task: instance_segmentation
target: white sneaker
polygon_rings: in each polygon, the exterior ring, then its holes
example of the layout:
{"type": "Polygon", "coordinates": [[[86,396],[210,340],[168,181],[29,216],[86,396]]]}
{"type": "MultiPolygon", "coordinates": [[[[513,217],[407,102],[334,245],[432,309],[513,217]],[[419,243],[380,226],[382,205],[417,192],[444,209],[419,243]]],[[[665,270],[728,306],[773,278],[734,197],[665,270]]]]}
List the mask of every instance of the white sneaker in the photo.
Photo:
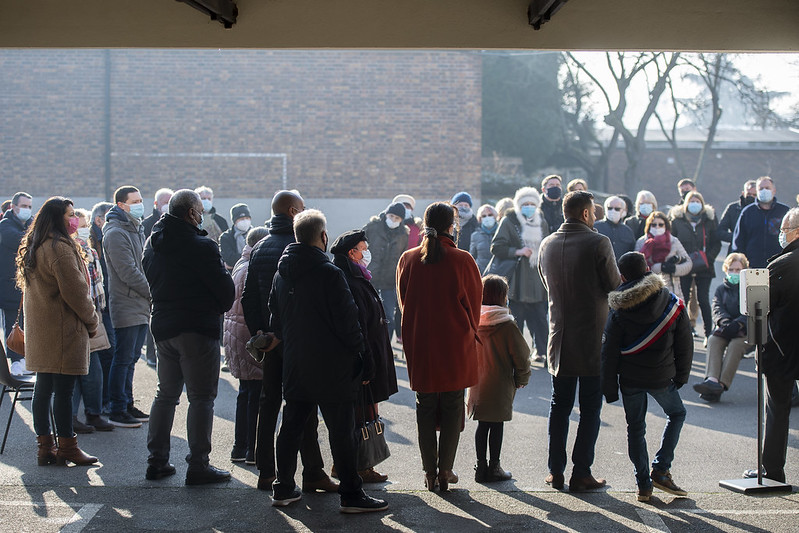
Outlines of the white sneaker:
{"type": "Polygon", "coordinates": [[[33,372],[27,370],[25,363],[25,359],[24,358],[20,360],[12,362],[10,368],[10,374],[17,376],[21,376],[33,374],[33,372]]]}

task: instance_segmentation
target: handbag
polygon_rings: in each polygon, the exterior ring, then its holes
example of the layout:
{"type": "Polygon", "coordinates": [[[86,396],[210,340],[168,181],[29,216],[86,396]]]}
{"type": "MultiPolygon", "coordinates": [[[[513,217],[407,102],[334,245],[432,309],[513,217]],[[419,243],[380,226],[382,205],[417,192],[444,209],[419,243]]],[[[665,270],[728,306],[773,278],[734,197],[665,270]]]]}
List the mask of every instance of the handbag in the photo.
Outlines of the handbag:
{"type": "Polygon", "coordinates": [[[502,276],[509,282],[513,276],[519,263],[520,257],[518,257],[511,259],[500,259],[496,256],[492,256],[490,261],[485,270],[484,275],[492,274],[502,276]]]}
{"type": "Polygon", "coordinates": [[[24,331],[20,326],[19,321],[22,309],[23,303],[21,298],[17,317],[11,331],[6,340],[6,344],[7,348],[21,355],[25,356],[24,331]]]}
{"type": "Polygon", "coordinates": [[[692,266],[691,273],[693,274],[707,271],[710,267],[707,256],[704,250],[706,246],[706,237],[704,225],[703,226],[703,244],[702,249],[690,253],[689,256],[692,262],[692,266]]]}
{"type": "Polygon", "coordinates": [[[374,404],[371,389],[367,385],[361,387],[358,404],[361,408],[361,415],[360,425],[355,429],[357,445],[357,470],[361,471],[370,469],[382,462],[391,455],[385,439],[385,428],[384,424],[375,410],[371,420],[367,420],[366,407],[374,404]]]}
{"type": "Polygon", "coordinates": [[[93,352],[106,350],[112,347],[105,326],[99,313],[96,310],[95,313],[98,319],[98,327],[95,336],[89,338],[90,353],[93,352]]]}

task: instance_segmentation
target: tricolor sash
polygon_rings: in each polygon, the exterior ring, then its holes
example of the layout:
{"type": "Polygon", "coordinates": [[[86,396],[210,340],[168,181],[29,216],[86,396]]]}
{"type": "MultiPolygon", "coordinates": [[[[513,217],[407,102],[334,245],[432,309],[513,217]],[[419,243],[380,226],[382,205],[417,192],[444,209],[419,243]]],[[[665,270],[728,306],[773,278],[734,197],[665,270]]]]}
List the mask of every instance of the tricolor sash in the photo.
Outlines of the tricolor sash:
{"type": "Polygon", "coordinates": [[[667,331],[670,326],[679,316],[683,311],[685,306],[682,300],[671,292],[669,301],[662,315],[653,324],[645,334],[636,340],[630,345],[621,349],[621,355],[633,355],[642,352],[648,348],[667,331]]]}

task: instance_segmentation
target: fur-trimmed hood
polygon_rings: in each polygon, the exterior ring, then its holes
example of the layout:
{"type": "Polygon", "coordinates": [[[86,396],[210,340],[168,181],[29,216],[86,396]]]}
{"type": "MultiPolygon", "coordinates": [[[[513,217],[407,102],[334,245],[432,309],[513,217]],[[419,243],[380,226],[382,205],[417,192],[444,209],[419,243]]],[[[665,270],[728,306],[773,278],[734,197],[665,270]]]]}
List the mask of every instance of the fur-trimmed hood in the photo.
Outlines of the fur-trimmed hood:
{"type": "MultiPolygon", "coordinates": [[[[686,214],[687,206],[683,205],[677,206],[671,210],[670,214],[674,219],[679,218],[686,218],[687,220],[686,214]]],[[[707,204],[704,204],[702,213],[700,211],[700,215],[704,214],[707,220],[711,220],[715,218],[715,211],[713,207],[707,204]]]]}
{"type": "MultiPolygon", "coordinates": [[[[648,301],[652,297],[665,289],[665,283],[661,277],[655,274],[650,272],[640,279],[625,283],[619,287],[619,289],[608,294],[608,301],[610,308],[614,311],[629,311],[640,306],[648,301]]],[[[667,289],[664,293],[668,294],[667,289]]]]}

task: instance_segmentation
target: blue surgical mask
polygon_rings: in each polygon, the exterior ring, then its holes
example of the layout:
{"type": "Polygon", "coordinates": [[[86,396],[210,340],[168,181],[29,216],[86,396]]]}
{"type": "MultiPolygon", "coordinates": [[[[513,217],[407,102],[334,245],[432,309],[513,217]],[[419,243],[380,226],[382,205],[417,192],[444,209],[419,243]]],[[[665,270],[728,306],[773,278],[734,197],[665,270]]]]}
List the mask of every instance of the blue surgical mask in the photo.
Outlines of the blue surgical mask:
{"type": "Polygon", "coordinates": [[[524,217],[528,219],[532,218],[535,214],[536,210],[536,206],[534,205],[525,205],[521,207],[521,213],[524,217]]]}
{"type": "Polygon", "coordinates": [[[728,273],[726,276],[727,281],[731,284],[735,285],[739,284],[740,280],[740,274],[738,273],[728,273]]]}
{"type": "Polygon", "coordinates": [[[210,209],[211,211],[213,205],[212,200],[208,199],[202,199],[201,201],[202,203],[204,212],[210,212],[210,209]]]}
{"type": "Polygon", "coordinates": [[[780,245],[783,249],[787,247],[788,243],[787,236],[786,232],[782,231],[781,230],[778,236],[778,241],[780,245]]]}
{"type": "Polygon", "coordinates": [[[769,189],[760,189],[757,194],[757,200],[762,203],[767,203],[771,202],[773,198],[773,192],[769,189]]]}
{"type": "Polygon", "coordinates": [[[19,219],[23,221],[27,221],[31,216],[32,212],[32,208],[19,208],[19,211],[17,215],[19,219]]]}
{"type": "Polygon", "coordinates": [[[405,213],[405,220],[412,219],[413,217],[413,213],[411,209],[406,208],[405,213]]]}
{"type": "Polygon", "coordinates": [[[653,205],[650,203],[641,203],[639,206],[639,213],[645,216],[649,216],[653,211],[653,205]]]}
{"type": "Polygon", "coordinates": [[[136,203],[138,204],[133,204],[129,206],[130,210],[130,215],[134,218],[140,220],[143,218],[144,212],[144,203],[136,203]]]}
{"type": "Polygon", "coordinates": [[[699,202],[694,202],[692,201],[688,203],[687,210],[688,210],[690,214],[695,215],[699,214],[702,210],[702,204],[699,202]]]}
{"type": "Polygon", "coordinates": [[[483,227],[487,230],[491,230],[495,227],[496,223],[496,221],[495,217],[491,216],[484,216],[482,219],[481,223],[483,227]]]}

